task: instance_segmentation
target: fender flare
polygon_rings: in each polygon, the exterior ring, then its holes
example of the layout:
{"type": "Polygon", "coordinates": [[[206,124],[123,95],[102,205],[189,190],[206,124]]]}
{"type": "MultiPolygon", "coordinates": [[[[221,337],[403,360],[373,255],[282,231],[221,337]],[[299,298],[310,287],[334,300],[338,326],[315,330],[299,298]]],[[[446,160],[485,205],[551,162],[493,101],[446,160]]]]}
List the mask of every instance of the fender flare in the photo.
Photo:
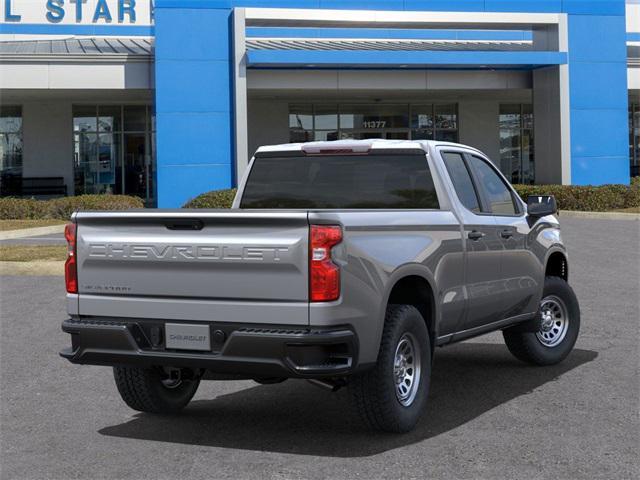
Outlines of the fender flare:
{"type": "Polygon", "coordinates": [[[377,331],[375,336],[378,347],[381,343],[387,307],[391,293],[396,284],[405,277],[414,276],[420,277],[427,282],[433,294],[433,330],[429,332],[432,345],[437,337],[438,329],[440,322],[440,311],[438,299],[438,291],[435,287],[436,284],[434,276],[430,270],[423,265],[415,263],[408,263],[400,266],[393,271],[388,278],[379,308],[378,318],[376,324],[377,331]]]}

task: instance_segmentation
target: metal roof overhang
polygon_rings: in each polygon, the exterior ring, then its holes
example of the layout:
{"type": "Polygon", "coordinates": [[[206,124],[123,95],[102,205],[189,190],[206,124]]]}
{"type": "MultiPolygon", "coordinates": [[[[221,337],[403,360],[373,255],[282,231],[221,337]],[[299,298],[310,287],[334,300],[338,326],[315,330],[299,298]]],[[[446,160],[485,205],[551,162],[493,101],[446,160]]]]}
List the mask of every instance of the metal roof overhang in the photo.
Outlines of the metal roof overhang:
{"type": "Polygon", "coordinates": [[[154,43],[153,39],[147,38],[71,38],[69,39],[41,40],[24,40],[0,41],[0,60],[20,63],[32,63],[45,62],[49,63],[66,62],[153,62],[154,43]]]}
{"type": "Polygon", "coordinates": [[[367,50],[247,50],[247,68],[321,68],[344,69],[409,69],[413,68],[480,69],[532,69],[563,64],[567,63],[567,52],[537,51],[447,51],[367,50]]]}

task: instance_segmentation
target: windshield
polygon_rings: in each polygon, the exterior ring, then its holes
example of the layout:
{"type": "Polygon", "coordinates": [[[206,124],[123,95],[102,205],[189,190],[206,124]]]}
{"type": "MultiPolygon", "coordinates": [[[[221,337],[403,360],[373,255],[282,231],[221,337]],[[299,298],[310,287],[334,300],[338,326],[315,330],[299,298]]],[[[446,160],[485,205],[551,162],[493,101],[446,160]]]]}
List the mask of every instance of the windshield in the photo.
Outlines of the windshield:
{"type": "Polygon", "coordinates": [[[381,155],[353,155],[256,157],[242,196],[240,208],[262,209],[266,208],[293,209],[439,209],[439,204],[425,154],[385,154],[381,155]]]}

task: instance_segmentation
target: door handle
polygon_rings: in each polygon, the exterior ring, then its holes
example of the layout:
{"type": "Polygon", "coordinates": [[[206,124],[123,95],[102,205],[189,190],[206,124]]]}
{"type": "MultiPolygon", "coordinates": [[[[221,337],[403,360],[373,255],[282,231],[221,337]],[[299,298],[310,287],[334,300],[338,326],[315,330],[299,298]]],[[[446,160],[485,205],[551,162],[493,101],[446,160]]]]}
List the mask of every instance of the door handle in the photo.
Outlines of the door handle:
{"type": "Polygon", "coordinates": [[[204,226],[203,222],[198,219],[166,219],[165,222],[165,227],[170,230],[189,230],[193,231],[198,230],[202,230],[204,226]]]}
{"type": "Polygon", "coordinates": [[[474,230],[468,234],[468,238],[472,240],[477,241],[484,237],[486,235],[480,231],[474,230]]]}
{"type": "Polygon", "coordinates": [[[513,230],[509,229],[504,229],[506,230],[502,230],[500,234],[502,238],[507,239],[511,238],[514,235],[513,230]]]}

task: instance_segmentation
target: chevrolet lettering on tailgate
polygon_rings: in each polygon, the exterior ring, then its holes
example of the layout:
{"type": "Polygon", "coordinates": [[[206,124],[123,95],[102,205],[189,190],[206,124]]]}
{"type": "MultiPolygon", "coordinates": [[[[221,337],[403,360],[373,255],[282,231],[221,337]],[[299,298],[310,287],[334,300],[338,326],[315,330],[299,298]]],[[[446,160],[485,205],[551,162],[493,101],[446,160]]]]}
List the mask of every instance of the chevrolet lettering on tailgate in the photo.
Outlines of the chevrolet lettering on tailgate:
{"type": "Polygon", "coordinates": [[[286,247],[232,246],[216,245],[168,245],[128,244],[98,243],[89,243],[89,256],[94,257],[142,259],[180,259],[195,260],[264,261],[280,262],[290,249],[286,247]]]}

